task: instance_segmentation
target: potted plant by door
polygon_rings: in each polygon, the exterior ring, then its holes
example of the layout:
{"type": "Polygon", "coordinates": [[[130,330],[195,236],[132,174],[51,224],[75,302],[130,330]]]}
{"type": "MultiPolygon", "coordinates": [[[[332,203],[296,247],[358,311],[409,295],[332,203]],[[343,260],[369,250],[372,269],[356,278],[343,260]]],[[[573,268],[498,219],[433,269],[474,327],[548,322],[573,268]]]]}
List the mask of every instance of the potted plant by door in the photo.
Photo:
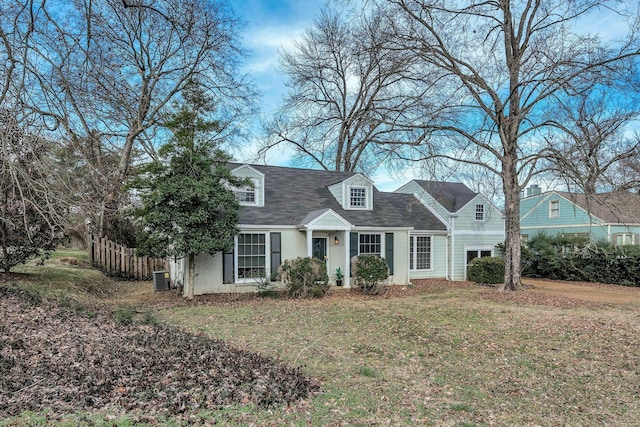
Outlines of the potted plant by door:
{"type": "Polygon", "coordinates": [[[342,281],[344,276],[342,272],[340,267],[339,267],[335,270],[335,274],[336,286],[342,286],[342,281]]]}

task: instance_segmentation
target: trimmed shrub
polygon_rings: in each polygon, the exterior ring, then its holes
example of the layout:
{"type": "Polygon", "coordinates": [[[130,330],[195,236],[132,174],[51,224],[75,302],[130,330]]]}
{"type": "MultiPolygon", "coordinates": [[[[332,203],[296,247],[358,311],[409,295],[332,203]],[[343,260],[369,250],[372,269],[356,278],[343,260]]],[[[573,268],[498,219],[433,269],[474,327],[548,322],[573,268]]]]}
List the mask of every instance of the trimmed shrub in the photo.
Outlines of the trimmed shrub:
{"type": "Polygon", "coordinates": [[[480,258],[476,258],[472,260],[467,269],[467,276],[469,281],[482,284],[498,284],[504,282],[505,268],[505,264],[504,259],[497,257],[482,257],[480,258]]]}
{"type": "Polygon", "coordinates": [[[285,260],[279,269],[279,274],[289,296],[300,298],[311,297],[321,297],[326,294],[330,286],[325,263],[315,258],[306,257],[292,260],[285,260]]]}
{"type": "Polygon", "coordinates": [[[378,256],[372,255],[360,255],[352,259],[352,273],[356,280],[356,285],[364,294],[375,295],[382,293],[386,288],[389,275],[388,265],[384,259],[378,256]]]}

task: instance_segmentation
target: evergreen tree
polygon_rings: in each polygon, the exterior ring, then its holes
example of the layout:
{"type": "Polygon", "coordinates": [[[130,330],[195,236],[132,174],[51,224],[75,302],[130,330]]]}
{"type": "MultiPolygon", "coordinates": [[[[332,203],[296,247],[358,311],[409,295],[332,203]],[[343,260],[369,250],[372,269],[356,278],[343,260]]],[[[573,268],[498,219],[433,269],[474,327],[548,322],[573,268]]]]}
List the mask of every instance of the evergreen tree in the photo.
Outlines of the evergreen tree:
{"type": "Polygon", "coordinates": [[[197,82],[191,82],[183,94],[185,103],[171,116],[166,125],[173,133],[172,139],[158,150],[160,159],[144,166],[131,187],[139,190],[143,206],[134,213],[140,221],[143,230],[138,236],[138,253],[161,257],[184,257],[188,259],[189,277],[186,296],[193,299],[195,256],[204,253],[212,254],[232,248],[238,220],[239,204],[231,188],[248,184],[244,181],[233,176],[226,165],[230,157],[211,143],[207,136],[216,131],[218,124],[206,118],[211,111],[210,102],[197,82]]]}

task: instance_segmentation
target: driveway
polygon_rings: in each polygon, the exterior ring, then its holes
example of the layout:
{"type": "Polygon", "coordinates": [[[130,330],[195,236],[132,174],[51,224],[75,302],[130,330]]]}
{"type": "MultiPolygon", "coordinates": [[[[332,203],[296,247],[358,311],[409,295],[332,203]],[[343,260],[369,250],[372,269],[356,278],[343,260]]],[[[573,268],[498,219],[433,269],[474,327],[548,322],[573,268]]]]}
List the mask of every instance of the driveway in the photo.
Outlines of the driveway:
{"type": "Polygon", "coordinates": [[[640,288],[577,282],[560,281],[541,279],[523,278],[523,283],[532,287],[531,292],[542,293],[549,296],[561,297],[580,300],[604,304],[631,306],[640,307],[640,288]]]}

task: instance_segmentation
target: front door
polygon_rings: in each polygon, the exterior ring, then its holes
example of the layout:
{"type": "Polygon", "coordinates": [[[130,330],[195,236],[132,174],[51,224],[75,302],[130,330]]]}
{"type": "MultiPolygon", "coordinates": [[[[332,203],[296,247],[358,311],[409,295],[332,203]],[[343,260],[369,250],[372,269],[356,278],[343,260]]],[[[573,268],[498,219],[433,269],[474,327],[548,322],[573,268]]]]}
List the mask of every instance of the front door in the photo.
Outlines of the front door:
{"type": "Polygon", "coordinates": [[[320,260],[326,263],[327,257],[327,237],[314,237],[312,240],[312,257],[320,260]]]}

